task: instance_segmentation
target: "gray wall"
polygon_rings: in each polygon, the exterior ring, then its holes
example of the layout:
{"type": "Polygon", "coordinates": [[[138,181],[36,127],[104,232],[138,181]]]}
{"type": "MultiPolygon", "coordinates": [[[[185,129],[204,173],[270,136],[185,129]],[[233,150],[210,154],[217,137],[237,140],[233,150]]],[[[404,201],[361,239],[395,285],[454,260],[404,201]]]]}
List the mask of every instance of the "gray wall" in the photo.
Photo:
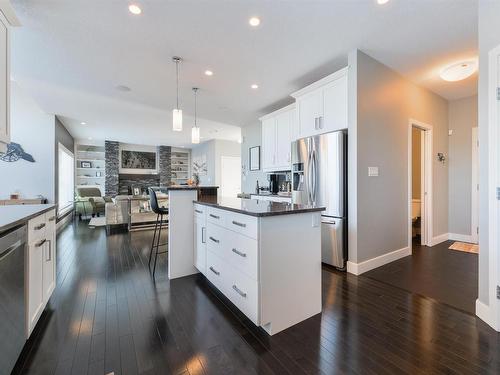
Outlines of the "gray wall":
{"type": "Polygon", "coordinates": [[[479,196],[480,214],[479,224],[480,230],[479,240],[480,248],[484,250],[479,252],[479,300],[485,304],[489,304],[489,256],[488,252],[489,246],[488,238],[489,234],[488,219],[488,200],[491,194],[488,190],[488,170],[489,166],[488,159],[488,87],[489,80],[488,71],[488,52],[500,44],[500,22],[498,22],[498,16],[500,13],[500,1],[479,0],[479,72],[480,70],[478,89],[478,119],[479,123],[480,157],[480,192],[479,196]]]}
{"type": "Polygon", "coordinates": [[[106,140],[105,143],[105,174],[106,172],[105,181],[105,195],[109,197],[114,197],[118,195],[119,189],[119,152],[120,146],[119,142],[106,140]]]}
{"type": "Polygon", "coordinates": [[[55,190],[55,203],[58,204],[58,187],[59,179],[58,152],[58,148],[59,142],[70,151],[74,153],[74,139],[73,137],[56,116],[55,119],[55,141],[54,150],[55,154],[54,160],[55,172],[54,176],[55,190]]]}
{"type": "Polygon", "coordinates": [[[353,251],[350,246],[349,260],[358,263],[408,246],[408,124],[410,118],[429,124],[433,126],[433,236],[448,233],[448,168],[434,157],[437,152],[448,153],[448,104],[446,100],[435,94],[410,82],[394,71],[359,50],[354,62],[350,53],[349,66],[357,72],[356,132],[351,132],[353,123],[349,126],[349,137],[355,136],[357,151],[357,191],[355,204],[357,211],[357,228],[350,226],[351,236],[357,237],[353,251]],[[379,177],[368,177],[367,170],[369,166],[379,166],[379,177]]]}
{"type": "MultiPolygon", "coordinates": [[[[255,123],[241,128],[242,136],[241,152],[242,168],[242,192],[247,193],[254,193],[257,180],[259,181],[260,186],[267,184],[267,175],[262,170],[262,158],[261,161],[261,169],[257,171],[249,171],[249,148],[256,146],[261,146],[261,124],[259,120],[255,123]]],[[[262,148],[261,150],[261,159],[262,157],[262,148]]]]}
{"type": "Polygon", "coordinates": [[[477,95],[449,102],[449,128],[454,132],[449,138],[449,153],[448,157],[449,171],[449,232],[454,234],[471,235],[471,216],[472,150],[472,128],[477,126],[477,95]]]}

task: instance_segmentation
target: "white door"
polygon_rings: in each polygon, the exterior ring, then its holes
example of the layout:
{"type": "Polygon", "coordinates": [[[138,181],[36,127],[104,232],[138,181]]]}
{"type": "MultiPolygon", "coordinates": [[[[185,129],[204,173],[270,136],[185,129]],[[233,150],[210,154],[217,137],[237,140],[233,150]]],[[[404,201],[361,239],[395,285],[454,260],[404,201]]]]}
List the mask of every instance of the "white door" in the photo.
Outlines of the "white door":
{"type": "Polygon", "coordinates": [[[241,157],[235,157],[221,156],[221,197],[231,197],[236,198],[237,194],[241,193],[241,157]]]}
{"type": "Polygon", "coordinates": [[[42,254],[43,258],[42,269],[43,298],[44,306],[50,298],[55,287],[55,253],[54,248],[55,242],[51,239],[47,240],[43,246],[42,254]]]}
{"type": "Polygon", "coordinates": [[[323,113],[323,91],[319,89],[300,98],[297,104],[299,113],[299,129],[301,137],[306,137],[319,133],[319,120],[323,113]]]}
{"type": "Polygon", "coordinates": [[[471,239],[473,243],[478,243],[479,227],[479,208],[478,204],[479,190],[479,151],[478,128],[473,126],[472,131],[472,173],[471,196],[471,239]]]}
{"type": "Polygon", "coordinates": [[[44,258],[45,242],[41,241],[34,242],[36,243],[31,243],[28,247],[28,326],[28,330],[30,334],[43,309],[44,305],[43,266],[44,258]]]}
{"type": "Polygon", "coordinates": [[[201,218],[195,217],[194,222],[194,238],[195,252],[194,256],[195,266],[202,274],[205,274],[206,260],[205,229],[206,231],[204,220],[201,218]]]}
{"type": "Polygon", "coordinates": [[[347,99],[347,75],[336,80],[323,89],[323,117],[320,123],[320,131],[324,133],[348,128],[347,119],[348,106],[347,99]]]}
{"type": "Polygon", "coordinates": [[[276,118],[276,162],[275,168],[282,170],[290,170],[291,156],[291,122],[292,112],[284,112],[286,113],[279,114],[276,118]]]}
{"type": "Polygon", "coordinates": [[[271,118],[263,121],[262,122],[262,166],[263,170],[273,170],[276,160],[276,131],[275,118],[271,118]]]}

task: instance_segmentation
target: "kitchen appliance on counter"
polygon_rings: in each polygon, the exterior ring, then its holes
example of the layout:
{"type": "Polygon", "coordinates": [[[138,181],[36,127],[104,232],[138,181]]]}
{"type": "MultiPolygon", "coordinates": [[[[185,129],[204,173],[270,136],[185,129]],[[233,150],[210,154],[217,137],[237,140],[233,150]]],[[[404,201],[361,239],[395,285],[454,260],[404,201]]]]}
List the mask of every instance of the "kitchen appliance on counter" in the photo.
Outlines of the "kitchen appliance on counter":
{"type": "Polygon", "coordinates": [[[282,172],[278,173],[271,173],[266,176],[269,182],[269,193],[277,195],[280,193],[285,193],[289,191],[290,179],[290,172],[282,172]]]}
{"type": "Polygon", "coordinates": [[[10,374],[22,350],[26,340],[25,313],[25,248],[27,233],[26,226],[22,226],[0,234],[0,294],[2,297],[1,305],[0,328],[0,374],[10,374]]]}
{"type": "Polygon", "coordinates": [[[338,131],[321,135],[300,139],[292,143],[292,202],[298,204],[306,204],[327,207],[322,213],[322,223],[321,227],[322,239],[322,262],[340,269],[345,269],[347,257],[347,204],[346,200],[347,194],[347,159],[346,155],[347,145],[347,134],[342,131],[338,131]]]}

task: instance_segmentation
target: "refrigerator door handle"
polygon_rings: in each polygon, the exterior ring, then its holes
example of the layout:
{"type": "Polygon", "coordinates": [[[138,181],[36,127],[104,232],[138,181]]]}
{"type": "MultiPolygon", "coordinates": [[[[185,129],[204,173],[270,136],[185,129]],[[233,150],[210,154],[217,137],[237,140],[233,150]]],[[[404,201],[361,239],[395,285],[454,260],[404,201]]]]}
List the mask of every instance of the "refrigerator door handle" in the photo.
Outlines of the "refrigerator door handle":
{"type": "Polygon", "coordinates": [[[317,174],[316,155],[316,151],[313,149],[311,153],[311,166],[312,174],[311,172],[312,178],[311,177],[312,184],[311,189],[312,203],[314,204],[316,203],[316,199],[317,179],[317,174]]]}
{"type": "Polygon", "coordinates": [[[312,205],[313,201],[312,190],[312,151],[310,151],[308,155],[308,161],[307,182],[307,183],[308,204],[312,205]]]}

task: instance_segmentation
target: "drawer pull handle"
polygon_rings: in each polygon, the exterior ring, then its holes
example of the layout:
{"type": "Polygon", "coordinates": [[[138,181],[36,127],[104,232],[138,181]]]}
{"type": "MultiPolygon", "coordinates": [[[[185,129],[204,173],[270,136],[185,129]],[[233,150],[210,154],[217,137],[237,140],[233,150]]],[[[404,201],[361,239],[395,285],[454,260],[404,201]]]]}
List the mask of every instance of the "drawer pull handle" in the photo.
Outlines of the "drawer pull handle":
{"type": "Polygon", "coordinates": [[[242,257],[246,257],[247,256],[246,253],[243,253],[234,248],[233,247],[232,252],[242,257]]]}
{"type": "Polygon", "coordinates": [[[35,247],[39,247],[43,245],[43,244],[48,240],[44,239],[35,244],[35,247]]]}
{"type": "Polygon", "coordinates": [[[46,225],[47,224],[43,223],[39,225],[34,227],[35,230],[39,230],[45,227],[46,225]]]}
{"type": "Polygon", "coordinates": [[[203,213],[203,211],[195,209],[195,212],[201,214],[203,213]]]}
{"type": "Polygon", "coordinates": [[[56,217],[54,216],[53,216],[49,218],[49,221],[54,221],[56,217]]]}
{"type": "Polygon", "coordinates": [[[216,243],[217,243],[221,242],[219,240],[214,238],[210,236],[209,239],[216,243]]]}
{"type": "Polygon", "coordinates": [[[234,290],[241,296],[245,298],[246,298],[247,294],[242,291],[235,285],[232,286],[233,290],[234,290]]]}
{"type": "Polygon", "coordinates": [[[216,215],[210,214],[209,216],[216,219],[220,219],[220,217],[216,215]]]}
{"type": "Polygon", "coordinates": [[[245,223],[241,223],[236,221],[232,221],[232,224],[245,228],[246,226],[246,224],[245,223]]]}
{"type": "Polygon", "coordinates": [[[220,272],[217,271],[211,266],[209,269],[215,274],[218,276],[220,275],[220,272]]]}

